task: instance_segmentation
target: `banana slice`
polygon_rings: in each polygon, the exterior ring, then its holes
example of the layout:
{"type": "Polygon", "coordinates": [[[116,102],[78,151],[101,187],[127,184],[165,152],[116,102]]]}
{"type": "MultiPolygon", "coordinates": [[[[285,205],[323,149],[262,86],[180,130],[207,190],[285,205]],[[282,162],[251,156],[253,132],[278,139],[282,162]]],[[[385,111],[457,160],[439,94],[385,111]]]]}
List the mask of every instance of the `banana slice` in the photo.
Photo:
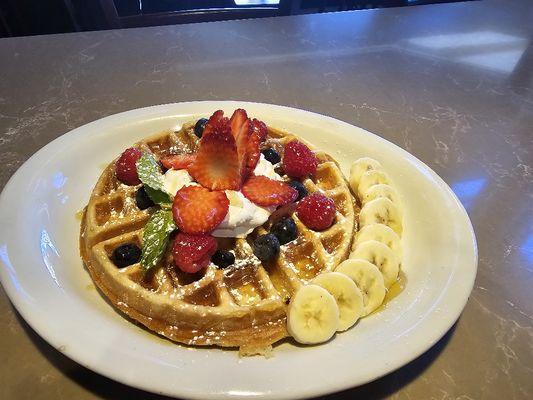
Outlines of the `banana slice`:
{"type": "Polygon", "coordinates": [[[336,272],[329,272],[317,276],[312,283],[322,287],[332,294],[336,301],[339,309],[339,325],[336,331],[344,331],[354,325],[360,317],[363,311],[363,298],[361,292],[353,280],[343,274],[336,272]]]}
{"type": "Polygon", "coordinates": [[[372,224],[364,226],[360,231],[358,231],[353,242],[352,251],[360,244],[365,241],[374,240],[378,241],[388,246],[395,253],[400,261],[402,253],[401,244],[401,240],[400,238],[393,229],[386,225],[378,223],[379,224],[372,224]]]}
{"type": "Polygon", "coordinates": [[[377,198],[387,198],[393,202],[399,208],[401,204],[398,194],[394,188],[387,184],[378,184],[372,186],[367,190],[365,194],[361,199],[363,205],[377,198]]]}
{"type": "Polygon", "coordinates": [[[310,284],[300,288],[292,298],[287,310],[287,328],[289,333],[297,341],[304,344],[314,344],[324,342],[330,339],[335,333],[339,325],[339,309],[334,297],[325,289],[317,285],[310,284]]]}
{"type": "Polygon", "coordinates": [[[375,265],[366,260],[360,259],[348,259],[338,265],[335,271],[346,275],[354,281],[361,291],[363,299],[363,311],[361,317],[368,315],[376,309],[382,304],[386,294],[386,290],[383,278],[383,276],[375,265]]]}
{"type": "Polygon", "coordinates": [[[401,214],[396,206],[388,198],[377,198],[365,204],[360,211],[359,220],[361,227],[377,223],[385,224],[392,228],[400,236],[402,232],[402,219],[401,214]]]}
{"type": "Polygon", "coordinates": [[[364,173],[359,180],[359,184],[357,192],[360,199],[363,199],[366,194],[371,187],[375,185],[382,184],[389,184],[390,180],[389,176],[382,170],[371,170],[364,173]]]}
{"type": "Polygon", "coordinates": [[[386,288],[389,288],[397,279],[399,271],[399,262],[393,251],[387,245],[375,240],[370,240],[361,243],[356,246],[355,250],[351,253],[349,258],[363,259],[368,261],[375,265],[382,274],[386,288]]]}
{"type": "Polygon", "coordinates": [[[357,193],[359,182],[362,175],[366,172],[372,170],[378,170],[382,169],[381,164],[376,160],[367,157],[363,157],[355,161],[351,166],[350,170],[349,183],[351,188],[354,193],[357,193]]]}

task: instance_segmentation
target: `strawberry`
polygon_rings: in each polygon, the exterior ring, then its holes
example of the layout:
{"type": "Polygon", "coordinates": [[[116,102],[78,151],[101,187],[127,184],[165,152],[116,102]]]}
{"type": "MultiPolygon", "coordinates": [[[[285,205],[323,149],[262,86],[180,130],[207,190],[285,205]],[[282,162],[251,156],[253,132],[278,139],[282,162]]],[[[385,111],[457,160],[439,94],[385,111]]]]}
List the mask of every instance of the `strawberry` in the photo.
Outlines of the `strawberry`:
{"type": "Polygon", "coordinates": [[[285,144],[284,154],[282,162],[284,172],[291,177],[296,178],[302,178],[316,173],[318,161],[314,153],[304,144],[295,140],[285,144]]]}
{"type": "Polygon", "coordinates": [[[230,119],[231,131],[235,139],[238,155],[239,165],[241,176],[244,180],[247,173],[248,156],[249,150],[248,144],[252,134],[252,129],[249,118],[248,118],[245,110],[237,108],[230,119]]]}
{"type": "Polygon", "coordinates": [[[254,118],[251,122],[253,132],[258,135],[259,138],[261,143],[265,141],[268,133],[268,129],[266,124],[263,122],[259,120],[254,118]]]}
{"type": "Polygon", "coordinates": [[[208,233],[212,231],[222,222],[229,210],[229,201],[226,195],[223,191],[212,191],[200,186],[186,186],[178,190],[174,198],[172,211],[175,222],[180,231],[191,234],[197,234],[208,233]]]}
{"type": "Polygon", "coordinates": [[[231,129],[236,141],[239,158],[239,162],[241,169],[242,180],[245,181],[249,175],[251,175],[256,166],[259,161],[260,155],[260,151],[259,147],[261,142],[266,138],[266,125],[255,118],[255,126],[253,121],[248,118],[245,110],[241,109],[236,109],[230,120],[231,129]]]}
{"type": "Polygon", "coordinates": [[[142,152],[136,148],[127,148],[121,155],[115,164],[115,173],[117,178],[124,184],[132,186],[140,184],[141,182],[138,176],[136,165],[137,160],[142,156],[142,152]]]}
{"type": "Polygon", "coordinates": [[[195,273],[204,268],[209,264],[211,257],[217,250],[217,243],[214,237],[207,235],[193,235],[180,232],[175,237],[172,251],[175,265],[184,272],[189,273],[195,273]]]}
{"type": "Polygon", "coordinates": [[[309,228],[318,231],[326,229],[330,227],[334,220],[336,212],[336,207],[333,200],[318,192],[314,192],[301,200],[298,204],[296,212],[301,221],[309,228]]]}
{"type": "Polygon", "coordinates": [[[260,144],[261,138],[255,133],[253,133],[250,138],[247,144],[246,153],[246,163],[244,167],[243,174],[243,181],[252,174],[259,161],[261,153],[260,150],[260,144]]]}
{"type": "Polygon", "coordinates": [[[195,154],[177,154],[175,155],[170,155],[165,157],[161,159],[161,162],[164,167],[168,169],[176,169],[174,170],[186,169],[194,162],[195,158],[195,154]]]}
{"type": "Polygon", "coordinates": [[[196,181],[206,188],[213,190],[239,190],[241,183],[241,176],[237,149],[234,138],[230,131],[229,124],[217,122],[213,127],[206,125],[195,160],[188,168],[189,172],[196,181]]]}
{"type": "Polygon", "coordinates": [[[215,130],[222,130],[229,126],[229,121],[227,117],[224,117],[224,114],[222,110],[216,110],[213,114],[209,119],[205,126],[203,131],[202,136],[215,130]]]}
{"type": "Polygon", "coordinates": [[[242,192],[244,196],[256,204],[264,207],[284,205],[295,201],[298,196],[298,191],[283,182],[274,180],[264,176],[251,176],[244,184],[242,187],[242,192]]]}

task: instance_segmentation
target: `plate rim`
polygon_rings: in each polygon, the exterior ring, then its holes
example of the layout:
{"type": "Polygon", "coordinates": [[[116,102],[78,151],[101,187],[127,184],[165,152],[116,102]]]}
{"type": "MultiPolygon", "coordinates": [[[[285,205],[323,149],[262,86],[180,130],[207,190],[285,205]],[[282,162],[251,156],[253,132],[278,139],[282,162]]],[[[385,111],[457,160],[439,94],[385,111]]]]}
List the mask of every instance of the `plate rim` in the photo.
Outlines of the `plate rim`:
{"type": "MultiPolygon", "coordinates": [[[[214,109],[233,105],[245,108],[249,105],[278,109],[288,112],[299,112],[308,113],[320,118],[330,120],[350,128],[357,128],[391,146],[405,158],[423,167],[447,194],[459,210],[461,217],[466,224],[469,242],[472,247],[472,270],[470,282],[464,286],[464,295],[455,312],[447,314],[446,318],[439,320],[439,325],[446,325],[444,329],[437,329],[438,334],[432,335],[431,340],[421,345],[415,346],[416,350],[403,359],[395,358],[383,368],[382,373],[356,383],[346,381],[341,385],[337,385],[333,388],[325,385],[323,389],[308,391],[304,389],[297,393],[266,392],[256,397],[278,399],[290,398],[297,399],[334,393],[356,387],[376,380],[408,364],[426,352],[445,336],[460,317],[468,301],[476,280],[479,259],[477,241],[472,223],[466,210],[449,185],[429,166],[412,154],[378,134],[336,118],[303,109],[280,105],[258,102],[205,100],[207,101],[191,101],[153,105],[129,110],[102,117],[75,128],[61,135],[38,150],[21,165],[6,183],[0,195],[0,219],[4,219],[7,197],[17,182],[30,167],[34,160],[55,148],[62,146],[64,142],[87,133],[83,132],[103,122],[110,122],[130,117],[139,118],[138,112],[149,114],[153,111],[163,113],[173,110],[177,117],[179,107],[211,104],[214,109]]],[[[34,331],[50,345],[64,355],[88,369],[116,381],[138,389],[169,396],[185,396],[192,399],[207,399],[247,398],[251,396],[226,393],[178,392],[133,381],[102,366],[86,363],[81,355],[74,351],[66,351],[61,347],[59,335],[46,329],[46,324],[38,323],[31,318],[30,305],[17,295],[6,272],[7,266],[1,257],[0,281],[12,305],[34,331]]],[[[0,241],[3,241],[4,232],[0,232],[0,241]]],[[[145,120],[148,115],[142,115],[145,120]]]]}

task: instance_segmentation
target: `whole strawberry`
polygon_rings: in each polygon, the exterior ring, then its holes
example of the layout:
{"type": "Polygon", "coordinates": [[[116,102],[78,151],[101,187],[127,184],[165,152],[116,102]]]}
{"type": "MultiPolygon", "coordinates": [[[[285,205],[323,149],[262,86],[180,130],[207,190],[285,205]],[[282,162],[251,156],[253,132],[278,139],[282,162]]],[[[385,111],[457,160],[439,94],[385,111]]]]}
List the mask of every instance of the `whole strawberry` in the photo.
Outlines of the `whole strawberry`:
{"type": "Polygon", "coordinates": [[[137,160],[142,156],[142,152],[136,148],[127,148],[121,155],[115,164],[115,172],[118,179],[123,183],[127,185],[133,186],[137,185],[141,183],[137,173],[136,164],[137,160]]]}
{"type": "Polygon", "coordinates": [[[308,228],[319,231],[329,228],[332,224],[335,218],[336,208],[334,201],[331,199],[318,192],[314,192],[304,198],[298,203],[296,211],[298,217],[308,228]]]}
{"type": "Polygon", "coordinates": [[[173,257],[175,265],[184,272],[189,273],[195,273],[204,268],[209,264],[211,257],[217,250],[217,243],[214,237],[202,234],[200,235],[192,235],[179,232],[174,239],[173,250],[173,257]]]}
{"type": "Polygon", "coordinates": [[[304,144],[295,140],[285,145],[284,154],[282,163],[285,173],[291,177],[298,178],[303,178],[309,175],[315,174],[317,169],[318,161],[314,153],[304,144]]]}

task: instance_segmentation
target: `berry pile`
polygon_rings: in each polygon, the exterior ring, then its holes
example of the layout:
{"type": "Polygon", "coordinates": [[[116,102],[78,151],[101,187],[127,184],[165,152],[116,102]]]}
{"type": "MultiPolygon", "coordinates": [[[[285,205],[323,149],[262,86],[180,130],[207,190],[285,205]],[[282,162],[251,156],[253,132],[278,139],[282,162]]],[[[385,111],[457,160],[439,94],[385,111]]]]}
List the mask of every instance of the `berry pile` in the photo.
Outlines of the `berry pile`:
{"type": "MultiPolygon", "coordinates": [[[[217,241],[211,234],[224,219],[229,211],[229,200],[224,190],[240,190],[247,199],[261,207],[280,207],[271,217],[276,221],[267,234],[257,237],[253,243],[254,254],[263,262],[268,262],[278,257],[280,246],[295,240],[298,236],[297,226],[291,215],[295,212],[299,219],[310,229],[323,230],[330,227],[335,217],[335,205],[333,201],[319,193],[309,194],[302,180],[317,173],[318,160],[313,152],[304,144],[296,140],[289,142],[283,150],[283,157],[273,148],[259,149],[268,136],[268,127],[261,121],[249,118],[245,110],[237,109],[230,118],[225,117],[223,111],[217,111],[208,119],[199,119],[194,127],[194,134],[199,138],[198,151],[193,154],[174,154],[161,158],[160,163],[164,169],[186,170],[199,185],[182,187],[175,195],[172,206],[172,216],[178,231],[175,237],[172,250],[175,265],[186,273],[194,273],[204,268],[211,262],[222,269],[235,264],[235,254],[226,250],[217,250],[217,241]],[[253,174],[261,154],[272,164],[280,163],[286,175],[292,179],[289,183],[253,174]]],[[[141,184],[135,165],[143,153],[137,148],[129,148],[123,152],[115,165],[116,176],[124,184],[133,186],[141,184]]],[[[118,268],[138,262],[141,256],[141,250],[133,244],[125,244],[114,250],[112,257],[118,268]]],[[[135,193],[136,206],[142,211],[155,205],[143,185],[135,193]]]]}

